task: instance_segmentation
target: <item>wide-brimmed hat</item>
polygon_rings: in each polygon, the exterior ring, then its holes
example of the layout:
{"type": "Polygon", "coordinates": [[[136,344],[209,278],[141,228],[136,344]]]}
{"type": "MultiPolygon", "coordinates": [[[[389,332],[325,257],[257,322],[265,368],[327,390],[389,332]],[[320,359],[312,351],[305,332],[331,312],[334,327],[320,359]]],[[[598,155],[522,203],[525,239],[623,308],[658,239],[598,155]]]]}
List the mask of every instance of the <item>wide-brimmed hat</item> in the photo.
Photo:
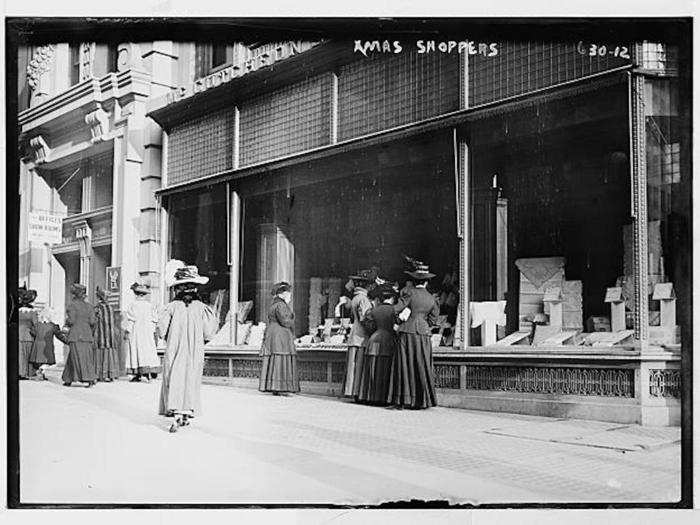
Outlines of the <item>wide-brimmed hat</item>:
{"type": "Polygon", "coordinates": [[[412,268],[404,272],[413,278],[419,280],[426,280],[435,277],[435,274],[429,272],[429,266],[421,261],[411,258],[407,256],[404,256],[406,260],[412,268]]]}
{"type": "Polygon", "coordinates": [[[208,277],[199,275],[197,266],[193,265],[187,265],[181,261],[172,259],[166,264],[165,271],[165,282],[168,287],[172,287],[181,284],[191,283],[200,285],[205,284],[209,281],[208,277]]]}
{"type": "Polygon", "coordinates": [[[149,285],[144,283],[134,282],[130,287],[133,292],[138,295],[146,295],[150,293],[150,287],[149,285]]]}
{"type": "Polygon", "coordinates": [[[79,283],[73,283],[70,288],[70,292],[74,297],[83,298],[86,296],[87,290],[86,286],[83,285],[79,283]]]}
{"type": "Polygon", "coordinates": [[[106,301],[107,297],[107,295],[106,291],[98,286],[97,286],[95,290],[95,294],[98,299],[104,301],[106,301]]]}
{"type": "Polygon", "coordinates": [[[287,291],[291,291],[292,287],[290,283],[283,281],[276,283],[273,286],[271,290],[271,294],[274,296],[287,291]]]}
{"type": "Polygon", "coordinates": [[[375,270],[371,269],[365,269],[359,271],[352,275],[348,277],[354,281],[369,283],[375,280],[377,276],[375,270]]]}
{"type": "Polygon", "coordinates": [[[37,291],[33,289],[27,289],[26,284],[18,289],[18,300],[20,305],[25,304],[30,304],[36,299],[37,295],[37,291]]]}

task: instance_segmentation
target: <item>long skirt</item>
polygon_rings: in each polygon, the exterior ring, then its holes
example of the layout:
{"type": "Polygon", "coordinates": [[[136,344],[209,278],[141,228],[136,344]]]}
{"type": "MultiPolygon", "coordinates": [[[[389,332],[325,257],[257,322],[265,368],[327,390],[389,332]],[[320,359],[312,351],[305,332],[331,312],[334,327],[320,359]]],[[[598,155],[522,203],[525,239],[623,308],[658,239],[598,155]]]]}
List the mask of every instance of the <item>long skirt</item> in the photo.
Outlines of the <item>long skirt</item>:
{"type": "Polygon", "coordinates": [[[349,346],[347,350],[346,371],[345,379],[343,389],[343,394],[348,397],[357,396],[359,389],[359,377],[364,357],[365,347],[349,346]]]}
{"type": "Polygon", "coordinates": [[[432,363],[432,348],[430,336],[400,332],[398,336],[397,352],[392,364],[388,400],[391,405],[407,408],[421,409],[431,407],[437,404],[434,386],[432,363]]]}
{"type": "Polygon", "coordinates": [[[358,402],[377,405],[386,405],[389,393],[392,356],[388,355],[365,355],[363,361],[356,398],[358,402]]]}
{"type": "Polygon", "coordinates": [[[94,342],[77,341],[79,342],[69,342],[69,350],[62,376],[63,383],[82,382],[90,382],[97,380],[95,361],[95,357],[94,342]]]}
{"type": "Polygon", "coordinates": [[[272,355],[262,355],[262,362],[259,387],[259,391],[270,392],[300,392],[297,363],[297,356],[294,354],[272,354],[272,355]]]}
{"type": "Polygon", "coordinates": [[[33,341],[20,341],[19,345],[18,366],[19,378],[29,378],[35,376],[37,369],[30,361],[31,354],[33,346],[33,341]]]}
{"type": "Polygon", "coordinates": [[[112,348],[97,348],[95,354],[96,370],[97,380],[116,379],[119,377],[119,350],[112,348]]]}

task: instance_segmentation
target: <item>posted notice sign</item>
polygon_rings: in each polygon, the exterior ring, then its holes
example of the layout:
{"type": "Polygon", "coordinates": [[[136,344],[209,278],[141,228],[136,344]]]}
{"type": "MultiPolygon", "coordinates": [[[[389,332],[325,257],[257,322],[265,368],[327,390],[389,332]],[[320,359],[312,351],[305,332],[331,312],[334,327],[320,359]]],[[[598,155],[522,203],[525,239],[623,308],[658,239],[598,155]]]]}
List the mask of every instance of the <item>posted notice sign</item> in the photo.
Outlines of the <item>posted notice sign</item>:
{"type": "Polygon", "coordinates": [[[30,212],[28,224],[29,229],[28,233],[30,242],[53,244],[60,244],[62,241],[62,217],[53,214],[42,212],[30,212]]]}

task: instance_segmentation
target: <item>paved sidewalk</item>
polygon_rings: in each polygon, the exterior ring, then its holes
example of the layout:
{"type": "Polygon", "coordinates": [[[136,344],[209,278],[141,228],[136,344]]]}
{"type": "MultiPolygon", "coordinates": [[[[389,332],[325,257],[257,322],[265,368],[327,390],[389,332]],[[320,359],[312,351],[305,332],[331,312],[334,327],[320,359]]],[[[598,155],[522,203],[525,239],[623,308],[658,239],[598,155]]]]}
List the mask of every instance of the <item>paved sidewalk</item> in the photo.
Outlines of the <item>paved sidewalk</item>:
{"type": "Polygon", "coordinates": [[[278,398],[252,390],[204,384],[202,392],[204,413],[176,435],[167,433],[170,420],[156,415],[160,382],[132,383],[122,380],[88,389],[79,386],[63,387],[55,370],[45,382],[23,381],[20,388],[21,498],[24,503],[158,503],[281,504],[298,503],[362,505],[416,499],[460,503],[666,502],[680,499],[680,433],[678,428],[657,428],[462,410],[439,407],[424,411],[400,411],[362,406],[336,399],[301,395],[278,398]]]}

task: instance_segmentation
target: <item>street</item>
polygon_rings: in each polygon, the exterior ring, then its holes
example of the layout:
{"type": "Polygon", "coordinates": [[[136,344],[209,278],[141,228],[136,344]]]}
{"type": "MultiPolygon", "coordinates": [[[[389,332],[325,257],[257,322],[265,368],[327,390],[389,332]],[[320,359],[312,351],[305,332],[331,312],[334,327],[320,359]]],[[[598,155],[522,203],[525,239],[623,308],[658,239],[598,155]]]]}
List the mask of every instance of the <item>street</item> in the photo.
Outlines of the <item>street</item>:
{"type": "Polygon", "coordinates": [[[22,503],[352,504],[359,505],[416,499],[458,503],[667,502],[680,498],[680,430],[463,410],[439,407],[423,411],[401,411],[357,405],[340,399],[302,395],[276,397],[248,389],[206,384],[202,388],[203,414],[175,435],[167,432],[171,420],[156,415],[160,381],[132,383],[123,379],[113,383],[99,383],[93,388],[61,386],[59,370],[51,370],[48,381],[21,381],[20,386],[20,494],[22,503]]]}

